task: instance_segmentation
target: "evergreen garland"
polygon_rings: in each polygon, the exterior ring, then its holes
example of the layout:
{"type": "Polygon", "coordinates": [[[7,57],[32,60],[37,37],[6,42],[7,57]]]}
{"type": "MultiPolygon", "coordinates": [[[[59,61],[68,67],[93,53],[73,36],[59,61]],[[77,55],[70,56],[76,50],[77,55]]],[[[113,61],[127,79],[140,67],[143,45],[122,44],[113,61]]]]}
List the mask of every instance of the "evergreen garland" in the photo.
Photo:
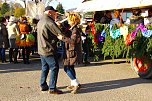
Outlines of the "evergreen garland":
{"type": "MultiPolygon", "coordinates": [[[[139,58],[144,57],[142,56],[146,56],[146,58],[151,59],[152,59],[152,36],[149,38],[147,38],[143,36],[141,31],[139,30],[135,39],[132,46],[134,46],[132,48],[133,56],[139,58]]],[[[152,30],[152,26],[148,26],[146,27],[150,30],[152,30]]]]}
{"type": "MultiPolygon", "coordinates": [[[[98,61],[100,57],[102,55],[101,52],[102,54],[101,50],[103,46],[103,42],[100,42],[98,41],[97,45],[94,41],[94,35],[90,34],[90,38],[92,39],[92,48],[91,49],[93,50],[91,50],[93,53],[94,57],[94,61],[98,61]]],[[[104,29],[104,26],[102,24],[98,23],[94,23],[96,32],[96,37],[98,40],[98,37],[103,29],[104,29]]]]}
{"type": "MultiPolygon", "coordinates": [[[[95,43],[93,49],[99,51],[94,51],[95,57],[96,58],[98,59],[96,60],[97,62],[100,57],[99,57],[101,53],[104,54],[104,59],[109,56],[114,60],[114,58],[122,57],[129,58],[132,56],[135,57],[139,57],[140,59],[143,55],[150,59],[152,59],[152,38],[147,38],[143,36],[141,30],[138,30],[138,32],[136,36],[131,45],[127,46],[125,44],[124,39],[122,35],[117,38],[118,39],[113,39],[110,35],[110,30],[109,27],[106,31],[106,35],[105,40],[104,42],[99,42],[99,43],[95,45],[95,43]]],[[[107,27],[107,25],[99,24],[101,23],[96,23],[95,25],[97,37],[101,32],[101,31],[107,27]]],[[[134,31],[135,30],[136,30],[137,25],[129,25],[128,28],[128,32],[130,33],[134,31]]],[[[115,30],[119,28],[117,25],[113,25],[113,28],[111,29],[115,30]]],[[[145,26],[150,30],[152,30],[152,25],[148,25],[150,26],[145,26]]]]}
{"type": "MultiPolygon", "coordinates": [[[[118,37],[117,39],[113,39],[110,35],[109,27],[106,31],[107,36],[106,36],[104,44],[102,50],[103,55],[104,53],[104,59],[108,56],[110,56],[113,60],[114,62],[114,58],[119,58],[117,57],[123,56],[124,57],[125,56],[127,47],[126,47],[124,43],[124,39],[123,36],[118,37]]],[[[117,25],[113,25],[113,30],[119,29],[118,28],[118,26],[117,25]]],[[[107,27],[106,25],[105,27],[107,27]]]]}

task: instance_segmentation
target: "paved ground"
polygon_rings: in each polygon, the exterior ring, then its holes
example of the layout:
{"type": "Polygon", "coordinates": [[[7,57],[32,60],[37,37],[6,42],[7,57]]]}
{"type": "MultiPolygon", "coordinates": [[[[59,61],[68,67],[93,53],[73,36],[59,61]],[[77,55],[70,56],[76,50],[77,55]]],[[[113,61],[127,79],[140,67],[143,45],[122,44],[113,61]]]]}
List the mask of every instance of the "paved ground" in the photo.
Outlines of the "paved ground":
{"type": "Polygon", "coordinates": [[[92,61],[91,65],[87,66],[77,66],[76,68],[77,76],[79,80],[82,85],[82,88],[78,94],[70,94],[70,92],[66,90],[66,86],[70,84],[70,81],[66,74],[65,74],[63,70],[62,65],[60,65],[60,69],[58,82],[57,86],[62,90],[64,91],[64,94],[60,95],[51,95],[46,92],[42,93],[39,89],[39,83],[41,66],[39,58],[34,58],[31,63],[30,65],[22,64],[23,63],[15,64],[4,64],[0,63],[0,101],[152,101],[152,80],[150,80],[140,79],[136,73],[130,68],[130,64],[126,63],[125,61],[121,59],[116,60],[115,59],[116,63],[112,65],[111,60],[102,61],[94,63],[92,61]]]}

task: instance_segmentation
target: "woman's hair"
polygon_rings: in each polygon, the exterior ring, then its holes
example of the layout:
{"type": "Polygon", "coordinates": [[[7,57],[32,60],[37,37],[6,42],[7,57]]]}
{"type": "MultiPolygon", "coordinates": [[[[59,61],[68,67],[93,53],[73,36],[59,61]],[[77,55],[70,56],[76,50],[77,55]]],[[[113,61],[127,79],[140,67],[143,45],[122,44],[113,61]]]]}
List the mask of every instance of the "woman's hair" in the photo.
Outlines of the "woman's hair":
{"type": "Polygon", "coordinates": [[[114,16],[115,18],[119,18],[120,14],[121,13],[117,10],[114,11],[114,16]]]}
{"type": "Polygon", "coordinates": [[[70,12],[68,15],[68,21],[72,22],[74,24],[80,24],[80,17],[79,13],[74,12],[70,12]]]}

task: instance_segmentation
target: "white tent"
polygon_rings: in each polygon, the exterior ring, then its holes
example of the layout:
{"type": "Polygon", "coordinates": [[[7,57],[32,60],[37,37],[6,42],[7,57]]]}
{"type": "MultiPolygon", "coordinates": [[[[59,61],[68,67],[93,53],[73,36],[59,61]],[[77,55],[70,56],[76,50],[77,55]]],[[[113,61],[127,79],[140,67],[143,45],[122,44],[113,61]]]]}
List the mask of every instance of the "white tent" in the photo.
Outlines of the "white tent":
{"type": "Polygon", "coordinates": [[[19,3],[23,8],[25,8],[25,4],[24,1],[20,0],[15,0],[15,3],[19,3]]]}
{"type": "Polygon", "coordinates": [[[28,1],[26,7],[26,16],[28,16],[32,18],[35,18],[40,19],[43,15],[43,13],[45,9],[44,3],[42,2],[38,2],[36,5],[35,1],[28,1]]]}
{"type": "Polygon", "coordinates": [[[152,0],[91,0],[93,1],[88,1],[80,4],[75,11],[78,12],[82,12],[97,11],[109,10],[116,9],[128,8],[139,7],[152,6],[152,0]]]}

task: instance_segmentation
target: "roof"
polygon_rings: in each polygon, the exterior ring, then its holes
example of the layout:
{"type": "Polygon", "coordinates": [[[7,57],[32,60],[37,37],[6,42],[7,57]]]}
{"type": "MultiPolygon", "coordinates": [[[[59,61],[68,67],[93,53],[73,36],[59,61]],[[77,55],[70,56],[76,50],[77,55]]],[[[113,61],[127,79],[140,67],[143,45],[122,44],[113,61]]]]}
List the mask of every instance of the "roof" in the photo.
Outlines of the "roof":
{"type": "Polygon", "coordinates": [[[117,9],[129,8],[140,7],[142,8],[147,7],[151,7],[152,5],[152,0],[92,0],[90,1],[86,1],[82,3],[77,7],[76,11],[79,12],[83,12],[98,11],[110,10],[117,9]]]}

